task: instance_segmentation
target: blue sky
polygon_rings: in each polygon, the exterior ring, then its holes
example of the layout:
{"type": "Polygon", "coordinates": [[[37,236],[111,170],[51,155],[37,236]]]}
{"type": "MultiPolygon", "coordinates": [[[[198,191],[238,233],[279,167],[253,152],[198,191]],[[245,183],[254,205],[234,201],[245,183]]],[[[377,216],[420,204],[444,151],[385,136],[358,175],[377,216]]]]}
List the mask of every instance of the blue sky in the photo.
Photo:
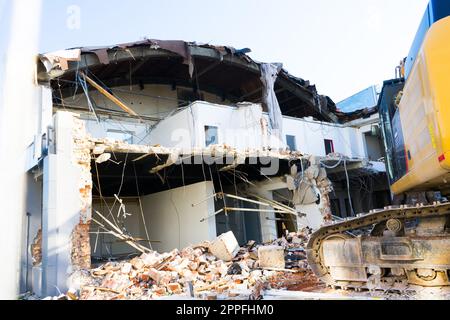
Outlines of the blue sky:
{"type": "MultiPolygon", "coordinates": [[[[328,95],[336,102],[382,80],[394,77],[394,70],[400,59],[407,55],[428,0],[280,0],[276,1],[256,0],[230,0],[224,1],[202,0],[95,0],[44,0],[43,11],[42,36],[40,50],[44,52],[78,46],[107,45],[138,40],[144,37],[159,39],[175,39],[231,46],[238,48],[249,47],[253,51],[250,55],[256,60],[268,62],[282,62],[289,72],[316,84],[320,93],[328,95]]],[[[0,27],[5,24],[9,0],[0,0],[0,27]],[[6,7],[2,9],[2,2],[7,3],[6,7]]],[[[0,36],[4,38],[5,28],[0,36]]]]}

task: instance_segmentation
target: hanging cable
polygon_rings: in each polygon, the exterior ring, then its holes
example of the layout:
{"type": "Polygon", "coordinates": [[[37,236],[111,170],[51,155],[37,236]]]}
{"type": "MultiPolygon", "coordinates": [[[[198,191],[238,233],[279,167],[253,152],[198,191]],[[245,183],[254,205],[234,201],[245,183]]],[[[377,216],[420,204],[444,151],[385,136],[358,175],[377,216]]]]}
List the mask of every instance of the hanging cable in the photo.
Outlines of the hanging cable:
{"type": "Polygon", "coordinates": [[[347,184],[347,188],[349,200],[349,203],[351,211],[352,216],[356,216],[355,215],[353,207],[351,194],[350,189],[350,181],[347,168],[347,161],[348,160],[344,159],[344,167],[346,176],[347,184]]]}
{"type": "Polygon", "coordinates": [[[98,124],[100,121],[94,107],[90,98],[89,93],[88,86],[85,79],[82,79],[78,73],[77,73],[76,77],[86,96],[87,101],[89,109],[94,115],[98,124]]]}
{"type": "Polygon", "coordinates": [[[149,235],[147,227],[142,204],[140,191],[139,190],[139,186],[138,179],[137,175],[135,162],[133,162],[133,166],[136,182],[136,189],[138,197],[139,206],[140,206],[141,215],[147,239],[148,239],[149,248],[152,250],[153,250],[149,235]]]}

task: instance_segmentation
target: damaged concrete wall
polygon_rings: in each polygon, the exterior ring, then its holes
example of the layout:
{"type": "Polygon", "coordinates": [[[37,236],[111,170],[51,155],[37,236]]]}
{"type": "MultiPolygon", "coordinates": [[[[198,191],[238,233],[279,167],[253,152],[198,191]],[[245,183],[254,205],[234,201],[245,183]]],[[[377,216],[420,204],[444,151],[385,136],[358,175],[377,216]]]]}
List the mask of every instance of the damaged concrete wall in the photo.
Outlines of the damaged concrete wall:
{"type": "Polygon", "coordinates": [[[276,149],[283,149],[287,148],[286,135],[294,136],[296,140],[297,150],[305,154],[320,156],[325,156],[325,139],[333,141],[334,151],[345,155],[349,157],[362,158],[366,156],[363,132],[360,129],[310,120],[287,117],[282,118],[284,135],[282,141],[278,140],[276,136],[269,135],[266,127],[269,122],[269,117],[267,113],[263,113],[259,105],[244,104],[237,108],[223,105],[218,105],[202,102],[194,102],[190,108],[179,112],[164,120],[151,131],[149,140],[151,144],[160,144],[167,147],[188,148],[195,147],[200,148],[205,147],[205,126],[214,126],[218,128],[218,136],[219,144],[227,144],[240,150],[253,149],[262,149],[269,146],[276,149]]]}
{"type": "Polygon", "coordinates": [[[212,240],[217,236],[216,231],[215,218],[213,217],[203,222],[199,221],[214,213],[214,199],[211,197],[214,193],[212,182],[203,182],[196,184],[142,197],[142,203],[150,236],[152,240],[161,241],[153,243],[153,248],[160,252],[172,251],[175,248],[182,248],[192,244],[196,244],[206,240],[212,240]],[[198,204],[194,208],[192,204],[198,204]]]}
{"type": "Polygon", "coordinates": [[[236,107],[214,104],[199,101],[194,103],[188,108],[181,111],[166,119],[160,123],[153,129],[150,135],[150,140],[151,144],[158,144],[168,147],[174,147],[183,149],[198,148],[205,148],[205,126],[214,126],[218,128],[218,144],[224,144],[229,145],[241,151],[249,149],[262,149],[264,140],[261,123],[263,117],[262,106],[255,104],[243,104],[236,107]]]}
{"type": "Polygon", "coordinates": [[[91,217],[91,200],[92,180],[90,170],[90,145],[85,133],[84,122],[78,119],[72,112],[57,112],[55,116],[56,148],[56,153],[48,155],[44,161],[44,180],[42,238],[42,251],[43,255],[42,264],[43,271],[42,278],[42,291],[45,295],[56,293],[56,287],[62,290],[67,289],[67,277],[75,270],[90,267],[90,249],[88,233],[88,227],[91,217]]]}
{"type": "MultiPolygon", "coordinates": [[[[105,119],[101,125],[97,123],[94,116],[87,113],[83,114],[83,119],[87,119],[87,128],[94,138],[110,137],[136,144],[144,144],[159,145],[184,149],[205,147],[205,126],[213,126],[218,128],[218,143],[230,145],[240,150],[251,149],[260,149],[270,147],[274,149],[287,149],[286,135],[294,136],[296,140],[297,150],[305,154],[326,156],[324,139],[333,141],[335,152],[343,154],[349,157],[364,158],[366,154],[363,130],[358,128],[316,121],[309,119],[302,119],[283,116],[281,119],[283,130],[281,141],[276,134],[271,135],[269,128],[270,121],[268,113],[263,113],[260,105],[243,103],[235,107],[222,102],[215,104],[209,102],[197,101],[191,104],[189,108],[177,111],[175,107],[169,108],[155,106],[154,98],[138,96],[138,100],[125,101],[142,116],[166,118],[160,122],[153,120],[141,121],[113,116],[109,119],[105,119]]],[[[119,90],[130,90],[126,86],[119,90]]],[[[173,103],[172,98],[169,94],[169,102],[173,103]]],[[[161,94],[168,93],[163,90],[161,94]]]]}
{"type": "Polygon", "coordinates": [[[305,154],[320,156],[326,156],[324,141],[326,139],[333,141],[335,152],[343,154],[349,157],[364,158],[365,156],[363,134],[360,129],[327,123],[319,122],[306,119],[300,119],[288,117],[284,117],[283,126],[285,135],[296,136],[297,150],[305,154]]]}
{"type": "Polygon", "coordinates": [[[315,230],[319,229],[323,225],[331,221],[332,215],[330,204],[330,194],[333,190],[332,182],[328,179],[326,170],[320,165],[320,158],[312,156],[309,159],[309,166],[299,170],[298,166],[292,166],[291,176],[287,176],[288,182],[288,188],[293,191],[293,202],[298,212],[305,214],[305,216],[298,219],[297,221],[299,228],[307,226],[315,230]]]}
{"type": "MultiPolygon", "coordinates": [[[[99,115],[102,119],[102,125],[98,124],[93,114],[89,111],[88,103],[84,94],[78,94],[72,99],[65,99],[64,103],[61,103],[61,107],[66,107],[81,108],[87,110],[84,112],[80,111],[82,119],[86,120],[86,126],[89,133],[95,138],[114,137],[114,132],[121,131],[127,131],[134,135],[130,143],[139,144],[149,144],[148,134],[152,126],[157,123],[157,119],[163,119],[171,114],[177,109],[179,105],[189,103],[178,99],[178,91],[192,91],[192,88],[177,87],[174,91],[171,85],[145,84],[143,88],[137,85],[129,86],[124,86],[112,88],[112,92],[122,101],[142,117],[148,117],[155,120],[142,122],[135,119],[120,118],[120,116],[110,118],[104,115],[99,115]]],[[[111,101],[107,99],[97,91],[93,90],[89,92],[90,96],[94,101],[98,102],[100,107],[115,111],[122,111],[118,106],[111,101]]],[[[212,103],[230,104],[228,100],[222,101],[222,97],[206,92],[202,92],[204,99],[212,103]]]]}

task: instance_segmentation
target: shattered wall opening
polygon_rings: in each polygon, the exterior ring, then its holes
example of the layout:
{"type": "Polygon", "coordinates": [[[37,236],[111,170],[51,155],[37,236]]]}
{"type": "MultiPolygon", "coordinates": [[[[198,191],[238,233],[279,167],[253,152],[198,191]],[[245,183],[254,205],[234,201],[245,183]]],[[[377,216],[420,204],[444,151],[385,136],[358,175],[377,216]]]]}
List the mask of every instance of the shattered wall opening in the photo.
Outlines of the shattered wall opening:
{"type": "MultiPolygon", "coordinates": [[[[101,220],[95,214],[99,213],[121,228],[143,246],[162,252],[178,248],[207,239],[212,239],[222,233],[234,229],[238,235],[247,234],[239,239],[243,244],[250,239],[263,242],[263,224],[276,223],[276,216],[270,221],[259,222],[265,218],[259,216],[262,212],[270,212],[269,203],[263,208],[228,201],[224,207],[223,194],[231,193],[224,198],[234,197],[238,194],[244,197],[240,192],[240,184],[270,179],[260,173],[270,157],[279,157],[280,167],[276,174],[279,176],[289,172],[289,159],[296,157],[289,153],[282,155],[267,150],[265,162],[260,159],[252,158],[231,148],[221,148],[214,146],[184,156],[172,150],[156,147],[133,145],[118,141],[113,142],[107,139],[94,139],[92,164],[93,186],[93,210],[94,220],[101,220]],[[240,219],[239,227],[230,223],[230,219],[240,219]],[[217,160],[211,163],[204,160],[209,158],[217,160]],[[103,159],[105,154],[109,155],[107,160],[103,159]],[[221,223],[223,216],[226,223],[221,223]],[[120,208],[123,204],[125,211],[120,208]]],[[[121,240],[104,234],[104,230],[93,224],[90,230],[92,255],[97,260],[116,258],[139,253],[134,249],[121,240]]],[[[277,239],[277,233],[269,238],[277,239]]],[[[289,208],[294,215],[294,208],[289,208]]]]}

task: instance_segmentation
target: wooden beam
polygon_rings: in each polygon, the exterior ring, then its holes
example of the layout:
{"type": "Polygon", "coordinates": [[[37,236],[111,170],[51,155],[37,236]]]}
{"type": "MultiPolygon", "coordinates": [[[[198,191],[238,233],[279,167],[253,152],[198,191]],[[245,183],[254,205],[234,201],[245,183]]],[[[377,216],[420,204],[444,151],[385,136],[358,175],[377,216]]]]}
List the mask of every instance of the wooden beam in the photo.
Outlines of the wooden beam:
{"type": "Polygon", "coordinates": [[[89,84],[90,84],[96,89],[103,95],[114,103],[126,112],[134,116],[138,116],[138,114],[133,110],[127,106],[117,98],[106,90],[85,74],[83,72],[79,72],[89,84]]]}

